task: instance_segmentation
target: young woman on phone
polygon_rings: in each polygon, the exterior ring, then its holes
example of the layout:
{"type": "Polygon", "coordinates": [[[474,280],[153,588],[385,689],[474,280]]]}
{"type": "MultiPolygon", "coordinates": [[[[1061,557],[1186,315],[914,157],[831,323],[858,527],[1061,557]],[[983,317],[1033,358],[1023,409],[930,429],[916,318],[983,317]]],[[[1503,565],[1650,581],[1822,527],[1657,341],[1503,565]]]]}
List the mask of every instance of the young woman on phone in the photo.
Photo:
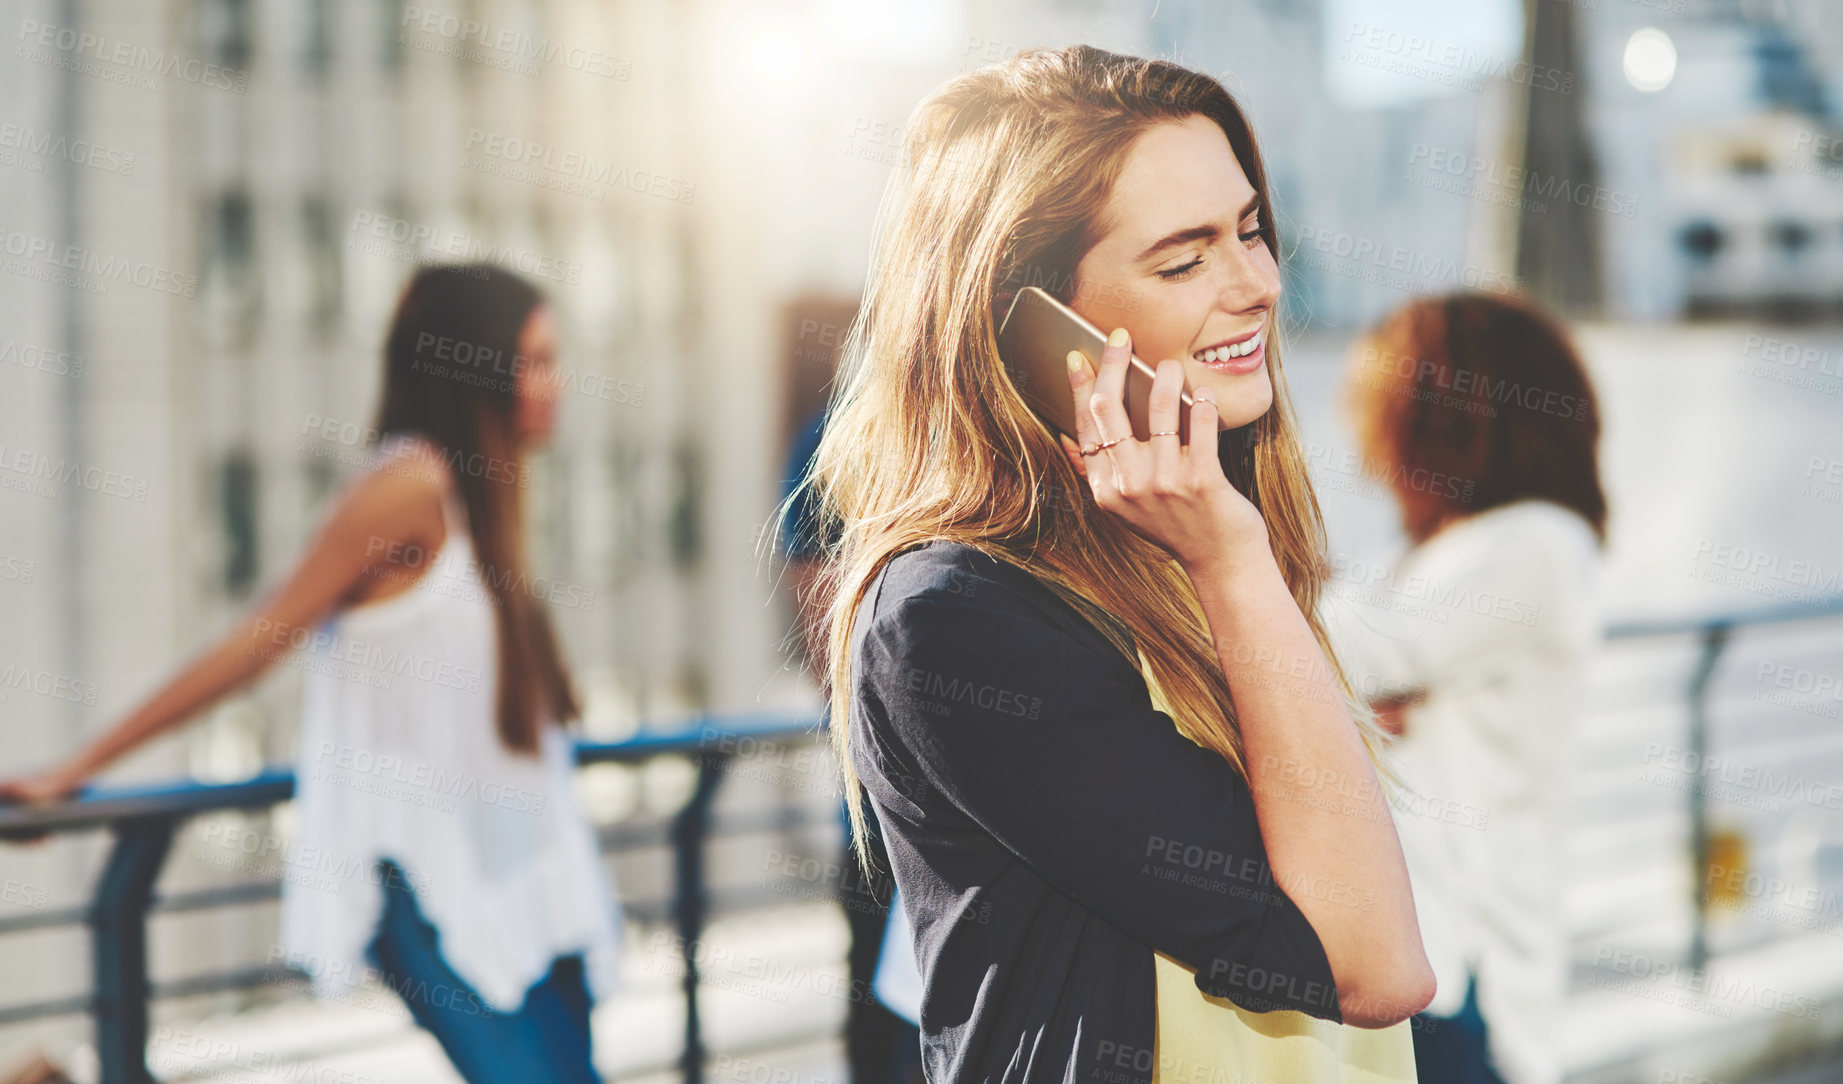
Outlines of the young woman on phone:
{"type": "Polygon", "coordinates": [[[386,344],[383,397],[368,469],[346,487],[289,575],[231,631],[65,765],[0,786],[0,800],[55,801],[140,745],[187,722],[303,645],[305,678],[295,797],[298,831],[288,845],[283,884],[279,963],[308,974],[321,997],[350,996],[381,981],[396,991],[468,1081],[595,1081],[589,1034],[590,990],[604,998],[617,983],[619,913],[591,828],[573,800],[571,745],[561,723],[578,711],[552,627],[527,574],[521,510],[527,459],[553,431],[557,388],[554,322],[540,295],[522,280],[487,264],[422,268],[399,300],[386,344]]]}
{"type": "Polygon", "coordinates": [[[843,533],[830,555],[828,637],[834,738],[850,798],[861,779],[881,823],[923,974],[922,1033],[928,1079],[1012,1084],[1199,1080],[1396,1081],[1414,1079],[1407,1021],[1434,993],[1400,849],[1372,759],[1378,734],[1354,701],[1315,615],[1326,549],[1280,367],[1276,243],[1262,160],[1245,116],[1217,80],[1175,65],[1081,47],[1034,51],[949,81],[913,115],[868,290],[817,459],[816,484],[843,533]],[[995,331],[1017,289],[1037,284],[1112,335],[1096,369],[1076,354],[1068,383],[1081,431],[1055,435],[1026,405],[996,350],[995,331]],[[1134,439],[1122,400],[1129,352],[1156,363],[1147,440],[1134,439]],[[1180,388],[1193,390],[1188,446],[1177,437],[1180,388]]]}

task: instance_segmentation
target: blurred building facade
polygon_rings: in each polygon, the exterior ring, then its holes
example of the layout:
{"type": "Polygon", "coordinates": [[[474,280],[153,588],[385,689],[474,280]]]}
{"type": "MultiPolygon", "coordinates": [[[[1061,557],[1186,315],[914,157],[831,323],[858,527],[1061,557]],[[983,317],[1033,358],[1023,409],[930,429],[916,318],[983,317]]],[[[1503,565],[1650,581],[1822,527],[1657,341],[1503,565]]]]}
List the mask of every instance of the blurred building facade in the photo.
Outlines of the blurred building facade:
{"type": "MultiPolygon", "coordinates": [[[[618,737],[638,721],[748,706],[779,663],[750,543],[769,513],[776,473],[756,448],[776,421],[776,379],[763,364],[738,364],[737,344],[768,341],[772,305],[723,253],[751,232],[745,187],[716,185],[689,54],[699,38],[698,12],[641,4],[491,2],[442,6],[321,0],[301,4],[179,0],[154,4],[31,3],[19,6],[0,97],[0,224],[7,254],[0,420],[7,452],[0,550],[22,574],[5,583],[4,655],[20,679],[0,702],[10,774],[53,762],[114,721],[277,582],[364,456],[380,387],[382,337],[398,292],[419,260],[488,260],[522,273],[547,293],[559,316],[565,389],[560,430],[528,490],[535,574],[557,581],[555,616],[587,696],[590,733],[618,737]],[[721,335],[710,328],[712,297],[724,297],[721,335]]],[[[232,779],[293,756],[299,674],[285,666],[181,735],[137,754],[111,777],[232,779]]],[[[272,907],[202,919],[166,918],[154,923],[155,974],[168,978],[258,960],[272,937],[272,907]]],[[[105,840],[89,837],[0,855],[16,896],[50,908],[86,900],[105,840]]],[[[8,994],[50,996],[88,988],[82,930],[0,941],[8,994]]],[[[162,887],[238,878],[207,866],[182,835],[162,887]]],[[[60,1033],[82,1036],[89,1025],[73,1016],[60,1033]]],[[[267,827],[286,837],[286,809],[267,827]]]]}

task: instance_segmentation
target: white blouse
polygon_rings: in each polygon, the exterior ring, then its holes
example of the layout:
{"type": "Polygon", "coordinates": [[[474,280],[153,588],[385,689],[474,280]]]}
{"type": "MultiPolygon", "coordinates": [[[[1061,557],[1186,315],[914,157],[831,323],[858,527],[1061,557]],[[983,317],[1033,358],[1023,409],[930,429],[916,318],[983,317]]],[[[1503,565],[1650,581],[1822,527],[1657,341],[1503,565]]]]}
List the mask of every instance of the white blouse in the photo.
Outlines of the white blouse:
{"type": "Polygon", "coordinates": [[[1603,634],[1597,598],[1598,544],[1587,521],[1551,501],[1521,501],[1482,512],[1446,527],[1407,555],[1397,567],[1334,583],[1322,610],[1342,660],[1360,692],[1371,698],[1391,690],[1422,689],[1425,701],[1407,710],[1405,735],[1391,745],[1391,763],[1409,790],[1395,799],[1395,819],[1410,872],[1423,941],[1439,985],[1429,1013],[1454,1016],[1462,1007],[1469,973],[1475,975],[1493,1059],[1508,1084],[1552,1084],[1562,1076],[1558,1058],[1560,1015],[1567,982],[1567,933],[1563,911],[1562,837],[1571,767],[1571,731],[1583,708],[1586,667],[1603,634]]]}
{"type": "MultiPolygon", "coordinates": [[[[496,634],[491,600],[477,565],[464,509],[452,489],[443,496],[447,538],[435,554],[405,550],[397,563],[405,578],[421,577],[405,592],[338,612],[314,631],[308,653],[296,781],[297,860],[285,867],[279,943],[287,965],[308,972],[318,997],[348,997],[368,982],[365,950],[376,934],[384,900],[376,860],[386,856],[402,867],[424,918],[438,931],[441,957],[494,1012],[514,1012],[558,956],[582,953],[591,994],[605,1000],[618,986],[621,911],[592,830],[574,798],[572,742],[558,725],[544,724],[537,757],[507,751],[495,730],[496,634]]],[[[373,453],[370,470],[411,449],[408,441],[389,441],[373,453]]]]}

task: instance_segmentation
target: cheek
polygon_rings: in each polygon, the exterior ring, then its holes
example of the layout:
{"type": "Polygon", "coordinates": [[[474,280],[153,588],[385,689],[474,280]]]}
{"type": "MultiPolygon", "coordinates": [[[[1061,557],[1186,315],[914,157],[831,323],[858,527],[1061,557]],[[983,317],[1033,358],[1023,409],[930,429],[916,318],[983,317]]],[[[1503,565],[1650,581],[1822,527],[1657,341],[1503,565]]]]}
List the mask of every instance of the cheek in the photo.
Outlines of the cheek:
{"type": "Polygon", "coordinates": [[[1078,274],[1076,293],[1069,306],[1104,333],[1109,332],[1116,327],[1126,327],[1131,333],[1136,331],[1135,322],[1140,319],[1144,302],[1138,293],[1112,280],[1091,278],[1081,278],[1078,274]]]}
{"type": "Polygon", "coordinates": [[[1128,327],[1134,334],[1135,353],[1152,364],[1167,358],[1184,361],[1190,369],[1189,349],[1209,316],[1211,295],[1204,289],[1183,289],[1173,286],[1159,291],[1155,299],[1148,297],[1128,327]]]}
{"type": "Polygon", "coordinates": [[[548,369],[528,369],[522,376],[518,388],[518,396],[523,403],[542,403],[554,398],[557,390],[554,371],[548,369]]]}

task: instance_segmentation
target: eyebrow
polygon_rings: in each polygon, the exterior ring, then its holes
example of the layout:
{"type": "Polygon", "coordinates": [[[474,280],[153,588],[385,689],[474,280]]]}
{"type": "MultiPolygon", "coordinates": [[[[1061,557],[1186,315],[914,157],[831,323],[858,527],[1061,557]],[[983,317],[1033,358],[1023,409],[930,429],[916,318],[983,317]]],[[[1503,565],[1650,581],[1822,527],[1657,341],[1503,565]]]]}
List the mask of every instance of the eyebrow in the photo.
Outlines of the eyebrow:
{"type": "MultiPolygon", "coordinates": [[[[1189,227],[1172,232],[1154,242],[1135,257],[1135,262],[1143,262],[1169,248],[1199,240],[1212,241],[1220,236],[1221,230],[1216,226],[1207,224],[1189,227]]],[[[1237,220],[1244,219],[1258,208],[1260,197],[1257,192],[1240,211],[1237,220]]]]}

